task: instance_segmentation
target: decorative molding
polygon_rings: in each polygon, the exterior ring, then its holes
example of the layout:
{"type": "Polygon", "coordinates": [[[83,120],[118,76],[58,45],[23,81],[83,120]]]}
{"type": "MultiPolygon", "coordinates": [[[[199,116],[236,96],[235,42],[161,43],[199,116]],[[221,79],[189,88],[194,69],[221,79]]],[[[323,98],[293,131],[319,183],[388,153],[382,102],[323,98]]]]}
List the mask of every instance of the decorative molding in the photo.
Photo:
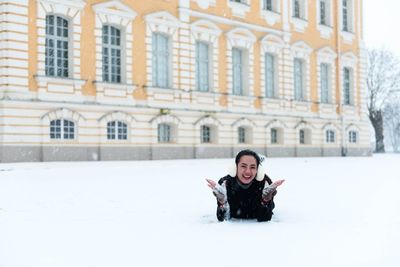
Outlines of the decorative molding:
{"type": "Polygon", "coordinates": [[[112,111],[110,112],[105,114],[98,119],[98,122],[103,123],[105,123],[116,120],[117,121],[121,121],[129,123],[129,124],[133,122],[137,122],[137,121],[134,117],[127,113],[120,111],[112,111]]]}
{"type": "Polygon", "coordinates": [[[239,47],[244,48],[249,50],[252,49],[253,45],[257,39],[255,35],[250,31],[248,29],[242,28],[235,28],[226,33],[228,40],[232,47],[239,47]]]}
{"type": "Polygon", "coordinates": [[[159,32],[167,34],[171,36],[173,36],[177,29],[177,28],[182,27],[182,23],[175,17],[168,12],[166,11],[159,11],[161,12],[157,12],[149,14],[145,16],[144,15],[144,19],[150,28],[152,32],[159,32]]]}
{"type": "Polygon", "coordinates": [[[245,18],[247,14],[250,10],[250,4],[251,6],[250,0],[242,0],[246,2],[237,2],[229,0],[227,0],[227,4],[231,9],[233,16],[242,17],[240,18],[245,18]]]}
{"type": "Polygon", "coordinates": [[[248,127],[257,127],[256,123],[255,123],[251,120],[247,118],[243,117],[238,119],[230,125],[233,127],[239,127],[243,126],[248,127]]]}

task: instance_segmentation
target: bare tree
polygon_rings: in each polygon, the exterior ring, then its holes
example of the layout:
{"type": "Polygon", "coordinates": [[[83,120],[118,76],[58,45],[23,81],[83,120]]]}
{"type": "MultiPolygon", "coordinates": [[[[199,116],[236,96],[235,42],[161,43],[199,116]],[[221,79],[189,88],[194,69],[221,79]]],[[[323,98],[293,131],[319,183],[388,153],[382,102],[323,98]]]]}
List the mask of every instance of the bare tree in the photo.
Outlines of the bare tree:
{"type": "Polygon", "coordinates": [[[375,152],[385,152],[383,129],[383,109],[388,100],[393,93],[395,91],[400,89],[400,62],[398,58],[394,56],[392,52],[382,49],[373,49],[368,51],[367,87],[368,91],[368,95],[367,106],[369,118],[375,131],[375,152]]]}
{"type": "Polygon", "coordinates": [[[383,115],[384,113],[384,128],[386,135],[388,138],[389,143],[393,149],[394,152],[400,152],[400,98],[393,98],[385,105],[383,115]]]}

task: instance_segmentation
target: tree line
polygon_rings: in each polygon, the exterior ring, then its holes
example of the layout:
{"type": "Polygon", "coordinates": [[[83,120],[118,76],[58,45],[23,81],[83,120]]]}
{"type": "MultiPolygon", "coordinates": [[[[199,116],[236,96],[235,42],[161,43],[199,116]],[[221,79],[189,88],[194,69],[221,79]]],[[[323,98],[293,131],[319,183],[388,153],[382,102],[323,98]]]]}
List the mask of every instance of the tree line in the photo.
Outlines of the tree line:
{"type": "Polygon", "coordinates": [[[390,51],[385,49],[368,49],[368,63],[366,84],[367,82],[368,96],[367,105],[368,115],[375,133],[375,153],[381,153],[385,152],[385,143],[390,145],[394,152],[400,152],[400,59],[390,51]]]}

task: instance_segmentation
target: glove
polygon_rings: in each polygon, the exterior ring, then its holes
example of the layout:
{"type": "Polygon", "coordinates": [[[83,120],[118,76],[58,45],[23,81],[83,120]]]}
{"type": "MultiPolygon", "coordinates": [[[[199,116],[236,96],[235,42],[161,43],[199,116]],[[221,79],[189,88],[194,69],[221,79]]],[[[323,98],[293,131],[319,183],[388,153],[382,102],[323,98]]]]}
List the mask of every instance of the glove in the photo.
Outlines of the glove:
{"type": "Polygon", "coordinates": [[[262,191],[262,202],[265,203],[269,202],[273,197],[276,193],[277,192],[276,189],[278,187],[273,184],[269,185],[266,183],[263,190],[262,191]]]}
{"type": "Polygon", "coordinates": [[[226,182],[223,182],[222,185],[217,184],[214,188],[213,190],[213,194],[214,194],[218,202],[221,206],[226,204],[227,202],[227,195],[226,182]]]}

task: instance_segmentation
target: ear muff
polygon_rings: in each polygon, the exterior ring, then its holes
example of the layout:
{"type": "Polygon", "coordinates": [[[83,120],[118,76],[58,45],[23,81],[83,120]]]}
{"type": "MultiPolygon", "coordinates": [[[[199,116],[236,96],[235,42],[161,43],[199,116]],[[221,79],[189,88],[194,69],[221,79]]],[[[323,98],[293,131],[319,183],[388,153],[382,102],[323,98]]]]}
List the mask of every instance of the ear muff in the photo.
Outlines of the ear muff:
{"type": "MultiPolygon", "coordinates": [[[[255,178],[258,181],[262,181],[264,178],[266,171],[265,162],[265,158],[267,158],[263,155],[259,155],[260,157],[260,164],[258,168],[257,174],[255,178]],[[263,163],[265,164],[262,164],[263,163]]],[[[234,158],[228,169],[228,173],[231,177],[235,177],[237,173],[236,172],[237,170],[235,160],[234,158]]]]}

